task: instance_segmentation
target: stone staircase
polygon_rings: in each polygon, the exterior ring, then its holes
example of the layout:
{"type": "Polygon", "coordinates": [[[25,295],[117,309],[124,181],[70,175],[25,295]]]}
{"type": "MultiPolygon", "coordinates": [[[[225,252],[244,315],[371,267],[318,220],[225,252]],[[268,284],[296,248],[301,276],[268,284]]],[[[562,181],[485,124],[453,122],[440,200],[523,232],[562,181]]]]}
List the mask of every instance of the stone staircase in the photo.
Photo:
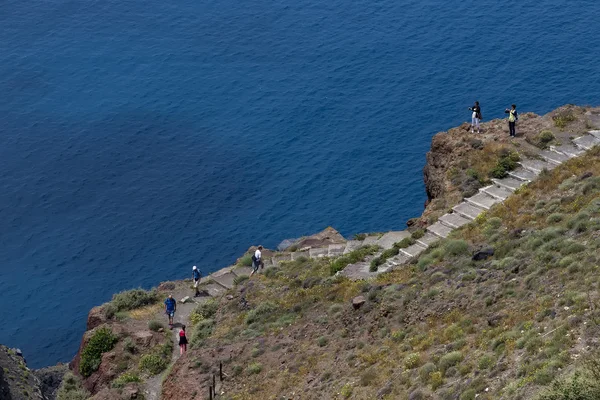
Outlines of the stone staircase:
{"type": "MultiPolygon", "coordinates": [[[[294,252],[277,252],[269,259],[265,259],[265,269],[277,266],[282,262],[297,260],[303,258],[337,257],[367,245],[377,245],[381,248],[380,252],[364,260],[348,266],[338,273],[351,279],[367,279],[401,266],[424,251],[433,243],[448,236],[452,231],[469,223],[496,204],[502,202],[520,187],[534,180],[544,170],[550,170],[570,159],[578,156],[600,143],[600,130],[596,130],[572,140],[572,143],[553,146],[539,153],[539,159],[525,159],[519,162],[519,167],[509,172],[507,177],[500,179],[492,179],[492,184],[480,189],[478,193],[453,207],[452,212],[441,216],[438,221],[426,228],[426,234],[415,240],[416,244],[400,249],[397,255],[390,258],[374,272],[370,272],[370,262],[384,250],[391,249],[394,244],[412,235],[406,231],[392,231],[379,235],[370,235],[361,240],[349,240],[344,243],[329,244],[325,246],[305,248],[294,252]]],[[[251,268],[247,267],[233,266],[216,272],[205,279],[207,283],[204,288],[211,296],[219,296],[235,286],[235,277],[250,274],[251,268]]]]}

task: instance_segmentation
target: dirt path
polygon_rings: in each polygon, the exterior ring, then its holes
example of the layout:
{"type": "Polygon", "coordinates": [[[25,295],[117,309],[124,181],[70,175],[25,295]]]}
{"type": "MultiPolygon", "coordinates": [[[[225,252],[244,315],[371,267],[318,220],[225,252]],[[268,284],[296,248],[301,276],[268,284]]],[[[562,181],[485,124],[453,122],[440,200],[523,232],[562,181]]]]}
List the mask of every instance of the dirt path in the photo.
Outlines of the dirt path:
{"type": "MultiPolygon", "coordinates": [[[[172,365],[180,357],[179,350],[179,332],[182,325],[189,326],[189,318],[191,313],[197,305],[208,300],[211,297],[203,297],[195,298],[191,296],[193,292],[190,288],[190,283],[186,282],[172,291],[173,297],[178,301],[177,306],[177,311],[174,318],[174,327],[169,333],[170,337],[174,344],[173,351],[170,364],[162,373],[147,379],[143,386],[143,393],[146,400],[158,400],[161,398],[162,384],[163,380],[170,370],[172,365]],[[180,303],[185,296],[190,296],[186,303],[180,303]]],[[[162,310],[161,312],[155,315],[155,319],[162,322],[167,326],[168,321],[166,316],[162,310]]],[[[188,341],[190,335],[192,330],[188,329],[188,341]]]]}

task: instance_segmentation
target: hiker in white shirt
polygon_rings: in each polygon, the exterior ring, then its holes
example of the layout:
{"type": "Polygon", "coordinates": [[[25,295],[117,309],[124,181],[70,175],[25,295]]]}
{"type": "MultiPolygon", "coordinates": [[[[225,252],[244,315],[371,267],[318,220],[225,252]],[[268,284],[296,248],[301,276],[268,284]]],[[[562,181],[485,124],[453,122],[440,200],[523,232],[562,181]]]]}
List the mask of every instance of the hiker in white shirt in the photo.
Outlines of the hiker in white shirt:
{"type": "Polygon", "coordinates": [[[258,271],[259,267],[262,269],[263,267],[264,269],[264,264],[262,260],[262,252],[263,246],[259,245],[257,249],[252,257],[252,264],[253,270],[250,275],[251,276],[258,271]]]}

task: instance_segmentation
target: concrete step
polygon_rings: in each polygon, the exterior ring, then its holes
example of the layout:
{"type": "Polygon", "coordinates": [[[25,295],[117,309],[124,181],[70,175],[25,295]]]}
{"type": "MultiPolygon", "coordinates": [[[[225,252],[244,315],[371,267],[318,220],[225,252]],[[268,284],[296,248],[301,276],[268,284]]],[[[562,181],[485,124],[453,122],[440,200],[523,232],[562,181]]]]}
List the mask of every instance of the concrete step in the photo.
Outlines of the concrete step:
{"type": "Polygon", "coordinates": [[[202,287],[202,289],[207,291],[210,296],[214,297],[218,297],[222,295],[227,292],[228,289],[227,289],[220,285],[216,283],[210,283],[202,287]]]}
{"type": "Polygon", "coordinates": [[[375,272],[370,272],[370,262],[362,261],[357,263],[348,265],[345,269],[339,272],[339,274],[353,280],[367,279],[375,276],[379,273],[375,272]]]}
{"type": "Polygon", "coordinates": [[[589,134],[599,139],[600,139],[600,130],[592,130],[587,132],[589,133],[589,134]]]}
{"type": "Polygon", "coordinates": [[[474,220],[480,214],[486,210],[481,208],[467,202],[463,202],[453,207],[453,211],[462,216],[468,219],[474,220]]]}
{"type": "Polygon", "coordinates": [[[489,195],[483,192],[481,192],[476,195],[464,200],[475,206],[483,209],[488,210],[496,203],[500,202],[500,200],[489,195]]]}
{"type": "Polygon", "coordinates": [[[346,254],[351,252],[357,249],[363,245],[363,242],[358,240],[350,240],[346,242],[346,246],[344,250],[343,254],[346,254]]]}
{"type": "Polygon", "coordinates": [[[495,185],[491,185],[484,188],[480,189],[480,192],[482,192],[490,196],[500,200],[503,200],[510,196],[513,192],[513,190],[509,190],[503,187],[502,187],[495,185]]]}
{"type": "Polygon", "coordinates": [[[328,247],[328,256],[331,257],[335,257],[339,256],[343,254],[346,247],[345,243],[341,244],[330,244],[328,247]]]}
{"type": "Polygon", "coordinates": [[[291,260],[293,261],[298,260],[298,259],[303,257],[306,258],[310,258],[310,253],[307,249],[306,251],[300,251],[292,252],[291,255],[291,260]]]}
{"type": "Polygon", "coordinates": [[[540,155],[548,162],[553,163],[558,165],[572,158],[560,153],[550,150],[545,150],[540,153],[540,155]]]}
{"type": "Polygon", "coordinates": [[[578,147],[585,150],[589,150],[595,146],[600,144],[600,138],[598,138],[593,135],[585,135],[580,137],[573,140],[573,143],[578,147]]]}
{"type": "Polygon", "coordinates": [[[309,250],[309,254],[310,258],[319,258],[328,256],[329,251],[329,247],[319,247],[317,248],[312,248],[309,250]]]}
{"type": "Polygon", "coordinates": [[[373,236],[368,236],[364,239],[362,244],[366,246],[367,245],[376,244],[376,243],[380,238],[382,236],[378,235],[371,235],[373,236]]]}
{"type": "Polygon", "coordinates": [[[375,243],[384,249],[391,249],[393,246],[393,244],[398,242],[405,238],[410,236],[410,233],[406,231],[391,231],[386,233],[375,243]]]}
{"type": "MultiPolygon", "coordinates": [[[[393,268],[399,267],[409,261],[411,257],[410,257],[402,252],[399,253],[399,254],[387,260],[386,263],[390,265],[393,268]]],[[[439,240],[439,238],[436,239],[439,240]]]]}
{"type": "MultiPolygon", "coordinates": [[[[273,266],[277,267],[281,262],[291,261],[292,259],[291,253],[279,253],[275,255],[271,258],[272,263],[272,267],[273,266]]],[[[265,268],[266,266],[266,261],[265,263],[265,268]]]]}
{"type": "Polygon", "coordinates": [[[427,227],[427,231],[441,238],[446,238],[450,233],[453,229],[445,225],[440,222],[437,222],[427,227]]]}
{"type": "Polygon", "coordinates": [[[586,151],[569,144],[562,144],[564,145],[556,146],[550,146],[551,150],[559,153],[571,158],[578,156],[585,152],[586,151]]]}
{"type": "Polygon", "coordinates": [[[538,175],[538,173],[533,172],[524,168],[518,168],[516,169],[508,172],[508,175],[514,178],[521,180],[525,182],[530,182],[536,179],[538,175]]]}
{"type": "Polygon", "coordinates": [[[527,159],[519,161],[519,164],[524,168],[538,174],[542,172],[545,168],[547,170],[551,170],[556,167],[556,164],[549,163],[545,161],[533,159],[527,159]]]}
{"type": "Polygon", "coordinates": [[[416,243],[406,248],[400,249],[400,252],[410,257],[414,257],[424,251],[427,247],[423,246],[420,244],[416,243]]]}
{"type": "Polygon", "coordinates": [[[492,182],[498,186],[502,187],[511,191],[514,191],[523,185],[526,182],[510,177],[505,177],[507,178],[498,179],[492,178],[492,182]]]}
{"type": "Polygon", "coordinates": [[[439,217],[439,221],[451,228],[458,228],[472,221],[456,213],[448,213],[450,214],[441,215],[443,216],[439,217]]]}
{"type": "Polygon", "coordinates": [[[220,275],[213,274],[212,277],[213,281],[227,289],[230,289],[234,287],[234,279],[236,278],[236,274],[232,272],[225,272],[227,273],[219,274],[220,275]]]}
{"type": "Polygon", "coordinates": [[[250,267],[241,266],[233,269],[232,272],[237,276],[243,276],[241,275],[249,276],[253,269],[250,267]]]}
{"type": "Polygon", "coordinates": [[[422,238],[416,239],[416,242],[426,247],[439,240],[440,238],[437,236],[429,232],[426,232],[422,238]]]}

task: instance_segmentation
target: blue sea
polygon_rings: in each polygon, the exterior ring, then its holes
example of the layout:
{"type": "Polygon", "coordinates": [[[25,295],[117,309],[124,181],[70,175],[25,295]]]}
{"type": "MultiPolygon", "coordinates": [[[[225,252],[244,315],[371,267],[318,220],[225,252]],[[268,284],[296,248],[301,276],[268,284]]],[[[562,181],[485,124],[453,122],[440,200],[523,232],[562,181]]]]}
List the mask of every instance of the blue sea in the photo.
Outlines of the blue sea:
{"type": "Polygon", "coordinates": [[[31,367],[69,361],[77,350],[89,309],[110,299],[114,292],[136,287],[149,288],[165,280],[188,277],[195,263],[205,274],[230,264],[253,243],[274,247],[283,239],[313,233],[331,225],[347,236],[360,232],[404,229],[406,220],[421,214],[426,198],[421,174],[432,135],[470,119],[469,105],[479,99],[485,120],[503,116],[503,109],[515,102],[522,111],[545,113],[564,103],[599,104],[600,94],[600,4],[597,0],[563,1],[450,0],[371,0],[175,1],[5,0],[0,3],[0,281],[2,320],[0,343],[22,348],[31,367]]]}

